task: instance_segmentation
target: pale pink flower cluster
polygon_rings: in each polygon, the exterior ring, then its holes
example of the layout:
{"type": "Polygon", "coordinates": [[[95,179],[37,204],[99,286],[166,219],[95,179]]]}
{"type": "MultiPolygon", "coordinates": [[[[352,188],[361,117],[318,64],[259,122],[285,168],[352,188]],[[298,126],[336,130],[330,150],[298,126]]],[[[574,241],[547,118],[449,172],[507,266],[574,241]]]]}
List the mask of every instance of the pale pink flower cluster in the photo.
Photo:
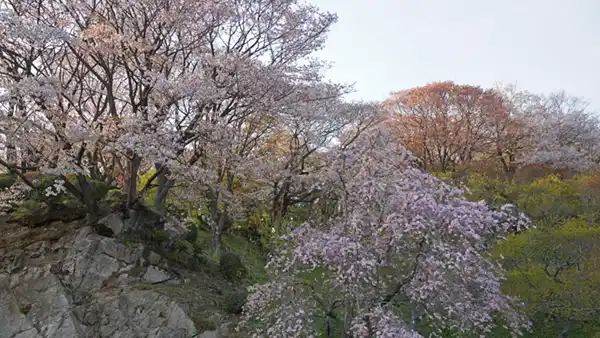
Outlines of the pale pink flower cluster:
{"type": "MultiPolygon", "coordinates": [[[[410,163],[411,155],[388,140],[385,132],[380,129],[373,132],[343,154],[344,166],[336,168],[339,178],[332,190],[337,190],[342,205],[339,215],[326,224],[309,222],[284,237],[285,244],[272,255],[268,266],[273,278],[268,288],[261,288],[263,293],[282,288],[291,292],[285,294],[286,303],[314,304],[314,313],[333,311],[337,316],[353,314],[355,335],[359,337],[365,336],[364,313],[378,313],[372,318],[370,335],[390,337],[400,333],[403,338],[417,335],[409,328],[410,321],[394,309],[392,302],[400,302],[436,327],[452,327],[463,332],[479,331],[483,333],[492,328],[495,315],[503,316],[515,334],[528,323],[518,310],[518,302],[502,294],[500,287],[503,271],[501,267],[490,259],[487,249],[489,244],[501,238],[509,226],[526,226],[527,221],[504,213],[510,206],[496,212],[484,205],[467,201],[461,191],[428,174],[413,168],[410,163]],[[291,285],[293,281],[300,282],[318,290],[312,294],[277,285],[291,285]],[[330,303],[338,304],[331,309],[321,301],[315,301],[321,297],[330,297],[330,303]],[[308,303],[306,297],[314,300],[308,303]]],[[[279,316],[295,316],[294,312],[283,312],[272,318],[269,313],[258,309],[253,302],[259,299],[251,296],[245,312],[245,324],[258,320],[268,326],[275,321],[292,321],[279,316]]],[[[260,302],[268,302],[271,296],[262,294],[260,302]]],[[[254,328],[255,332],[264,333],[260,328],[254,328]]],[[[264,303],[260,308],[269,308],[264,303]]]]}

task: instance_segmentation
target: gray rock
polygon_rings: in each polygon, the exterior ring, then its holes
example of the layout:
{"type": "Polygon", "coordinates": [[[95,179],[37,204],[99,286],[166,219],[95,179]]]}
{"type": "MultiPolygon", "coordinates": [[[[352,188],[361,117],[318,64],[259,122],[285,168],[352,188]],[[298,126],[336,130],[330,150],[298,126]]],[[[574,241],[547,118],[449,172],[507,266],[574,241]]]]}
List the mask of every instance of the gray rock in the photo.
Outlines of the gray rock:
{"type": "MultiPolygon", "coordinates": [[[[180,306],[167,296],[153,291],[133,289],[133,283],[140,271],[139,263],[144,251],[142,245],[130,246],[119,243],[113,238],[98,236],[90,227],[79,229],[76,235],[62,241],[66,250],[60,250],[36,257],[35,265],[27,261],[11,274],[0,274],[0,337],[25,338],[115,337],[119,338],[140,337],[163,338],[177,337],[186,338],[196,336],[196,327],[180,306]]],[[[150,265],[144,276],[150,281],[178,282],[167,271],[150,265]]],[[[15,253],[23,257],[23,251],[15,253]]],[[[28,251],[25,257],[31,257],[28,251]]],[[[30,249],[37,250],[37,246],[30,249]]]]}
{"type": "MultiPolygon", "coordinates": [[[[9,291],[13,308],[18,307],[21,316],[25,315],[22,310],[23,303],[29,305],[26,315],[27,320],[38,332],[41,337],[77,337],[85,335],[85,330],[76,318],[71,310],[72,303],[70,295],[56,276],[49,272],[49,266],[42,267],[27,267],[17,275],[10,276],[10,286],[9,291]]],[[[20,316],[13,311],[9,316],[1,318],[9,318],[8,322],[19,321],[20,316]]],[[[4,325],[0,324],[0,332],[4,325]]]]}
{"type": "Polygon", "coordinates": [[[38,332],[35,328],[33,328],[31,329],[17,333],[16,335],[12,336],[12,338],[36,338],[41,337],[38,332]]]}
{"type": "Polygon", "coordinates": [[[161,259],[161,256],[155,252],[154,251],[150,251],[147,258],[148,262],[153,265],[158,265],[161,259]]]}
{"type": "Polygon", "coordinates": [[[198,337],[199,338],[218,338],[218,331],[214,330],[215,331],[205,331],[201,333],[198,337]]]}
{"type": "Polygon", "coordinates": [[[126,271],[134,266],[143,254],[143,246],[138,246],[132,247],[116,242],[114,239],[96,235],[91,227],[81,229],[74,241],[73,246],[67,254],[64,260],[63,269],[72,272],[62,280],[76,292],[88,292],[102,287],[103,283],[121,271],[126,271]]]}
{"type": "Polygon", "coordinates": [[[166,219],[164,226],[165,231],[168,233],[169,239],[173,242],[181,239],[186,235],[188,231],[188,227],[182,222],[174,218],[170,217],[166,219]]]}
{"type": "Polygon", "coordinates": [[[8,286],[8,277],[5,275],[0,275],[0,316],[3,320],[0,324],[0,337],[5,337],[40,338],[42,337],[24,313],[22,313],[20,304],[16,300],[9,291],[8,286]]]}
{"type": "Polygon", "coordinates": [[[10,273],[14,273],[18,271],[23,267],[25,255],[23,250],[18,250],[15,254],[13,259],[10,265],[8,266],[7,271],[10,273]]]}
{"type": "Polygon", "coordinates": [[[115,295],[99,298],[101,302],[97,304],[101,314],[99,332],[101,337],[116,337],[120,338],[139,337],[153,337],[157,338],[178,337],[192,337],[197,333],[192,321],[178,305],[167,297],[156,292],[145,290],[133,290],[122,295],[115,295]]]}
{"type": "Polygon", "coordinates": [[[98,223],[106,226],[110,228],[115,236],[119,235],[124,229],[125,224],[121,216],[120,216],[116,214],[110,214],[105,217],[99,220],[98,223]]]}
{"type": "Polygon", "coordinates": [[[166,271],[155,266],[150,265],[147,269],[145,273],[142,278],[145,283],[154,284],[164,283],[173,284],[180,284],[180,281],[166,271]]]}
{"type": "Polygon", "coordinates": [[[35,243],[34,243],[28,247],[27,246],[27,251],[32,253],[28,256],[31,258],[36,259],[44,255],[44,254],[46,250],[46,242],[37,242],[35,243]]]}

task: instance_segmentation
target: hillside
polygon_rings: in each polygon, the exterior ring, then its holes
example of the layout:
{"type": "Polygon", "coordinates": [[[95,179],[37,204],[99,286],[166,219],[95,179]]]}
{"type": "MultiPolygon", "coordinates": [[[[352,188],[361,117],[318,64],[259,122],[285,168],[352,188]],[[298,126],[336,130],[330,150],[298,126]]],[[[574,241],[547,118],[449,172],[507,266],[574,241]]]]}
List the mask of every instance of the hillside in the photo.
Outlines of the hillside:
{"type": "Polygon", "coordinates": [[[354,86],[328,80],[329,61],[317,58],[338,16],[303,0],[0,0],[0,210],[3,214],[0,224],[0,319],[0,338],[157,337],[347,338],[492,337],[599,337],[600,322],[600,117],[585,100],[562,91],[537,94],[510,84],[484,85],[439,81],[399,88],[383,101],[350,100],[354,86]]]}

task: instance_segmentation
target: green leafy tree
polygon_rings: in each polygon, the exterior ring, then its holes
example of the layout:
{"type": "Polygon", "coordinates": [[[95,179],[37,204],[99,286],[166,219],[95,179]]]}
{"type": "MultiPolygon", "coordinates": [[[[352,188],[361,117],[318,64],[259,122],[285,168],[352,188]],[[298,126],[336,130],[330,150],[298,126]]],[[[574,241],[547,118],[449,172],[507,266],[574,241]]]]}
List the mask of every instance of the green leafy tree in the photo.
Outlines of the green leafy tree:
{"type": "Polygon", "coordinates": [[[497,247],[498,255],[503,258],[504,265],[510,272],[504,284],[505,292],[517,296],[527,304],[530,315],[535,324],[533,328],[536,336],[584,336],[588,333],[600,331],[600,326],[597,319],[600,314],[600,261],[598,257],[600,253],[600,228],[596,226],[589,226],[585,220],[579,218],[563,222],[557,229],[537,229],[511,237],[497,247]]]}
{"type": "Polygon", "coordinates": [[[550,176],[538,179],[528,185],[524,185],[518,186],[518,195],[517,206],[534,220],[536,226],[553,228],[564,221],[577,216],[582,210],[581,202],[575,185],[569,180],[562,180],[556,176],[550,176]]]}

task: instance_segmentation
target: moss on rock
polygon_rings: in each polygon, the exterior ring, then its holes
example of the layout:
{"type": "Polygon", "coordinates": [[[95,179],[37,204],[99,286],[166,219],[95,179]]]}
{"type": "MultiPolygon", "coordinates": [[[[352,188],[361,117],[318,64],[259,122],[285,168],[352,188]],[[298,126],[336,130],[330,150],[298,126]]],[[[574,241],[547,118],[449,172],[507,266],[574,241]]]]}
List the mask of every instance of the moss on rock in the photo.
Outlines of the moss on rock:
{"type": "Polygon", "coordinates": [[[76,205],[69,204],[53,205],[52,208],[45,203],[38,201],[29,199],[24,201],[21,205],[14,210],[8,221],[10,223],[20,223],[20,224],[32,227],[43,226],[55,221],[69,222],[85,218],[86,214],[84,209],[76,205]]]}

